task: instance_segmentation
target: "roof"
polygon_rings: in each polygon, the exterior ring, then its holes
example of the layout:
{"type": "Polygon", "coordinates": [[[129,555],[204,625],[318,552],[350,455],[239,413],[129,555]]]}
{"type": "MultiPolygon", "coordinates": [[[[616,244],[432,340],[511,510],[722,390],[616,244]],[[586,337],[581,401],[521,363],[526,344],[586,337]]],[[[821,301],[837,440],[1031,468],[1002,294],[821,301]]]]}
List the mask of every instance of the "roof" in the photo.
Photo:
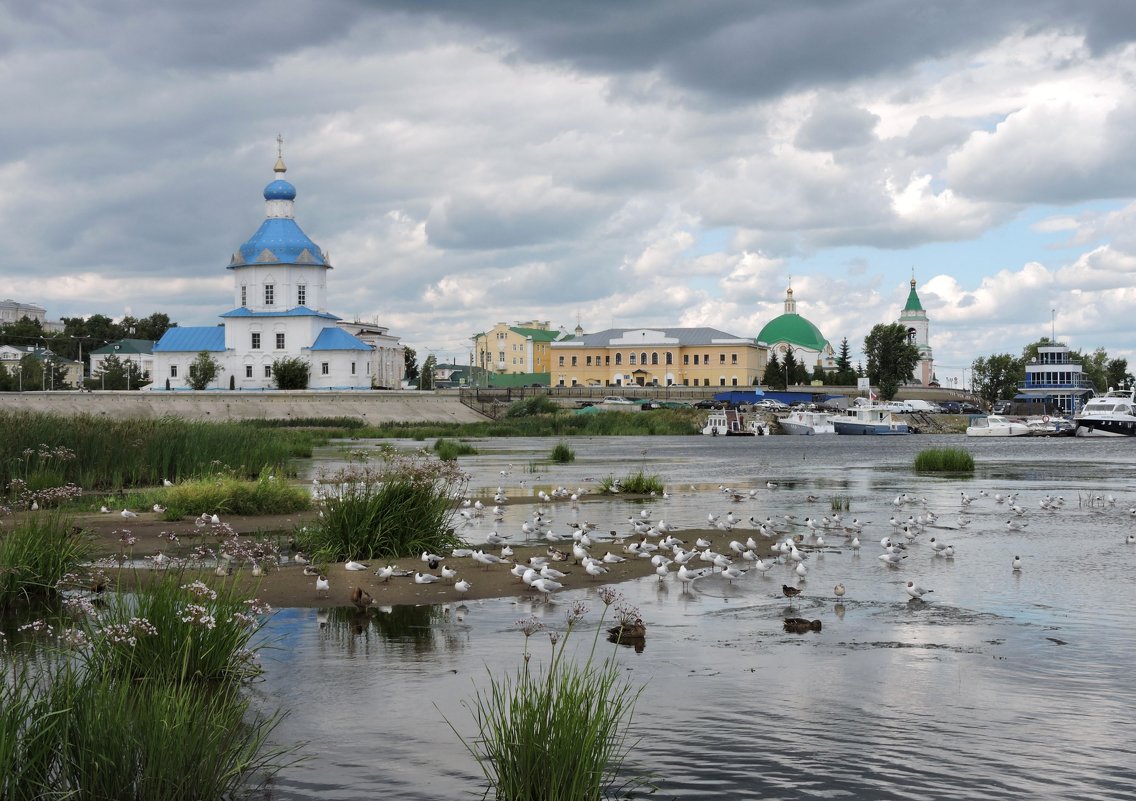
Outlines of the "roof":
{"type": "Polygon", "coordinates": [[[298,306],[286,310],[266,312],[254,312],[245,307],[241,307],[219,315],[221,318],[256,317],[297,317],[310,316],[333,320],[342,319],[330,313],[316,311],[304,306],[298,306]]]}
{"type": "Polygon", "coordinates": [[[794,313],[786,313],[772,319],[762,328],[757,337],[758,342],[770,344],[784,341],[796,346],[819,352],[823,351],[829,344],[815,325],[801,315],[794,313]]]}
{"type": "Polygon", "coordinates": [[[531,338],[535,341],[549,342],[554,341],[561,336],[561,332],[552,330],[531,328],[525,327],[511,326],[510,330],[522,336],[531,338]]]}
{"type": "Polygon", "coordinates": [[[322,251],[300,228],[292,218],[266,218],[257,231],[232,257],[229,268],[259,264],[293,264],[323,266],[329,267],[322,251]]]}
{"type": "Polygon", "coordinates": [[[328,327],[321,330],[314,343],[310,346],[309,351],[340,351],[349,350],[370,351],[374,350],[373,346],[367,344],[340,328],[336,327],[328,327]]]}
{"type": "Polygon", "coordinates": [[[695,346],[723,344],[752,343],[751,339],[708,327],[683,328],[642,327],[633,329],[627,328],[616,328],[579,335],[569,335],[553,342],[554,347],[561,344],[588,347],[637,347],[695,346]]]}
{"type": "Polygon", "coordinates": [[[207,327],[178,327],[169,329],[153,347],[153,353],[168,352],[199,352],[203,351],[220,352],[225,351],[224,329],[221,325],[207,327]]]}
{"type": "Polygon", "coordinates": [[[155,344],[152,340],[138,339],[131,339],[129,338],[116,341],[89,352],[93,355],[138,354],[151,354],[155,344]]]}
{"type": "Polygon", "coordinates": [[[912,278],[910,291],[903,311],[924,311],[916,291],[916,282],[912,278]]]}

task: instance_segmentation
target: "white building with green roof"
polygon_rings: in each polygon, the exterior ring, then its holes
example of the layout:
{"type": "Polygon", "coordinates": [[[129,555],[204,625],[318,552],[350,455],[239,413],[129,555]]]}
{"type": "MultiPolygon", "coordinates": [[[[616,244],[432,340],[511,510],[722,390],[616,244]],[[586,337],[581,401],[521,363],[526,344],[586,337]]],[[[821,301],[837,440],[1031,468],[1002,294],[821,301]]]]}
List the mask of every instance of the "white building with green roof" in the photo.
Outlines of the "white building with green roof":
{"type": "Polygon", "coordinates": [[[929,341],[929,320],[926,312],[923,308],[916,290],[916,281],[913,275],[910,284],[910,289],[906,303],[900,314],[898,322],[904,326],[910,343],[917,346],[921,358],[916,366],[915,381],[924,386],[930,386],[935,380],[932,351],[929,341]]]}
{"type": "Polygon", "coordinates": [[[832,346],[814,323],[797,313],[791,285],[786,291],[786,298],[784,304],[784,313],[772,319],[762,328],[757,337],[758,344],[766,346],[771,354],[776,354],[778,360],[783,361],[790,348],[797,363],[803,364],[810,369],[818,365],[827,370],[836,369],[835,356],[832,346]]]}

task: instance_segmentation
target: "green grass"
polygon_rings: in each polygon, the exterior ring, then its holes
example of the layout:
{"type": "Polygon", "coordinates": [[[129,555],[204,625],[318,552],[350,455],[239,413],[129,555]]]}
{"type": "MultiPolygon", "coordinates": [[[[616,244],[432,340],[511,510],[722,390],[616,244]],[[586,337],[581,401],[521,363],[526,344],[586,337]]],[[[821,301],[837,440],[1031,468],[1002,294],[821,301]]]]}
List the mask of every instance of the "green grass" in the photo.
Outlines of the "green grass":
{"type": "Polygon", "coordinates": [[[229,475],[220,475],[211,478],[187,480],[160,492],[160,500],[154,501],[167,507],[164,519],[177,520],[189,515],[198,515],[204,512],[241,515],[285,514],[309,509],[312,502],[310,493],[304,488],[292,485],[282,478],[277,478],[272,471],[265,469],[256,480],[247,480],[229,475]]]}
{"type": "Polygon", "coordinates": [[[516,418],[547,414],[555,414],[561,411],[562,407],[550,398],[544,395],[537,395],[517,401],[509,405],[505,415],[509,418],[516,418]]]}
{"type": "Polygon", "coordinates": [[[958,448],[933,448],[924,450],[917,454],[914,464],[914,468],[917,472],[973,473],[975,465],[973,456],[965,450],[958,448]]]}
{"type": "Polygon", "coordinates": [[[476,455],[478,452],[476,448],[468,443],[445,438],[440,438],[435,441],[433,448],[439,458],[445,461],[454,461],[458,456],[471,455],[476,455]]]}
{"type": "Polygon", "coordinates": [[[661,494],[665,488],[660,476],[655,474],[649,475],[641,470],[634,474],[618,479],[610,475],[600,480],[597,489],[602,494],[639,494],[648,495],[652,493],[661,494]]]}
{"type": "Polygon", "coordinates": [[[574,462],[576,455],[573,449],[569,447],[567,443],[559,442],[553,449],[550,456],[552,462],[561,464],[574,462]]]}
{"type": "Polygon", "coordinates": [[[547,665],[531,664],[534,655],[528,651],[528,638],[543,626],[534,618],[518,622],[526,636],[522,665],[511,674],[489,673],[487,689],[478,691],[470,707],[477,727],[477,737],[463,741],[481,769],[489,786],[486,793],[502,801],[595,801],[610,797],[627,798],[632,790],[646,783],[638,777],[625,778],[624,762],[633,747],[627,734],[639,694],[627,681],[613,651],[606,659],[595,658],[595,639],[585,660],[576,662],[566,650],[574,626],[573,612],[569,612],[568,631],[550,638],[551,648],[547,665]]]}
{"type": "Polygon", "coordinates": [[[848,511],[850,507],[851,496],[843,495],[830,496],[830,506],[832,511],[835,512],[848,511]]]}
{"type": "Polygon", "coordinates": [[[39,512],[28,516],[0,535],[0,610],[11,608],[19,604],[58,597],[60,583],[90,557],[91,545],[88,536],[74,529],[69,520],[58,513],[39,512]]]}
{"type": "Polygon", "coordinates": [[[306,431],[286,429],[265,429],[239,423],[207,423],[168,418],[153,420],[113,420],[99,417],[0,412],[0,486],[8,486],[13,479],[32,480],[41,475],[52,487],[69,481],[87,490],[97,490],[160,485],[164,479],[175,480],[211,475],[224,465],[244,478],[256,478],[266,464],[284,476],[290,459],[310,456],[313,445],[327,437],[306,431]],[[69,460],[56,457],[62,447],[74,455],[69,460]]]}
{"type": "Polygon", "coordinates": [[[290,418],[283,419],[261,419],[242,421],[242,425],[260,428],[328,428],[338,430],[356,430],[366,427],[367,423],[359,418],[347,417],[290,418]]]}
{"type": "Polygon", "coordinates": [[[462,543],[452,526],[458,499],[465,494],[466,478],[453,462],[394,455],[378,467],[360,466],[341,471],[322,481],[323,493],[317,504],[321,515],[298,534],[301,546],[312,554],[317,561],[336,562],[351,559],[387,559],[416,556],[424,550],[444,553],[462,543]]]}

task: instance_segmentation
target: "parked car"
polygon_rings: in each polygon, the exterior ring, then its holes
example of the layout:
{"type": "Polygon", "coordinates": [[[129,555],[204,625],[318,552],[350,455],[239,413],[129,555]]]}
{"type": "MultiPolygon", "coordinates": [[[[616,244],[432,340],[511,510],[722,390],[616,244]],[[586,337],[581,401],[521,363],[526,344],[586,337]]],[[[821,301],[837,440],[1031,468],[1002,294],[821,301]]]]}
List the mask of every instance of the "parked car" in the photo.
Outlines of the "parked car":
{"type": "Polygon", "coordinates": [[[957,401],[945,401],[939,404],[942,412],[948,414],[962,414],[961,403],[957,401]]]}
{"type": "Polygon", "coordinates": [[[601,402],[605,404],[622,405],[634,405],[635,402],[625,397],[619,396],[605,396],[601,402]]]}
{"type": "Polygon", "coordinates": [[[909,403],[905,401],[897,401],[893,400],[886,404],[887,408],[894,413],[910,413],[915,411],[914,407],[909,403]]]}
{"type": "Polygon", "coordinates": [[[962,402],[960,405],[960,413],[965,414],[985,414],[984,410],[972,403],[968,402],[962,402]]]}
{"type": "Polygon", "coordinates": [[[941,410],[938,404],[929,401],[918,399],[911,399],[904,402],[910,406],[913,411],[931,414],[939,413],[941,410]]]}
{"type": "Polygon", "coordinates": [[[724,406],[722,402],[712,399],[704,399],[698,401],[693,404],[693,407],[697,409],[712,410],[720,409],[724,406]]]}
{"type": "Polygon", "coordinates": [[[1002,399],[995,402],[992,407],[992,413],[998,415],[1003,415],[1008,413],[1011,411],[1014,401],[1002,399]]]}
{"type": "Polygon", "coordinates": [[[769,398],[760,400],[756,405],[757,407],[774,411],[783,411],[789,409],[788,405],[780,401],[769,398]]]}

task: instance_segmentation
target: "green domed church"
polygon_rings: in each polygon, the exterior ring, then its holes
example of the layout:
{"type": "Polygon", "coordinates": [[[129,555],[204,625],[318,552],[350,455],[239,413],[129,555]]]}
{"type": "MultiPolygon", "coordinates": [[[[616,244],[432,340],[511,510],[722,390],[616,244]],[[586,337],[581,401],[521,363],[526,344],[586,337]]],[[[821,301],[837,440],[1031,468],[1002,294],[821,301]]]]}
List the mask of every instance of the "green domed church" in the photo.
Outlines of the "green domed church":
{"type": "Polygon", "coordinates": [[[818,364],[824,369],[828,370],[836,368],[833,348],[814,323],[797,313],[791,285],[786,291],[786,298],[784,304],[784,313],[771,320],[762,328],[757,337],[758,343],[767,346],[771,354],[775,352],[779,360],[783,360],[790,346],[797,362],[811,369],[818,364]]]}

